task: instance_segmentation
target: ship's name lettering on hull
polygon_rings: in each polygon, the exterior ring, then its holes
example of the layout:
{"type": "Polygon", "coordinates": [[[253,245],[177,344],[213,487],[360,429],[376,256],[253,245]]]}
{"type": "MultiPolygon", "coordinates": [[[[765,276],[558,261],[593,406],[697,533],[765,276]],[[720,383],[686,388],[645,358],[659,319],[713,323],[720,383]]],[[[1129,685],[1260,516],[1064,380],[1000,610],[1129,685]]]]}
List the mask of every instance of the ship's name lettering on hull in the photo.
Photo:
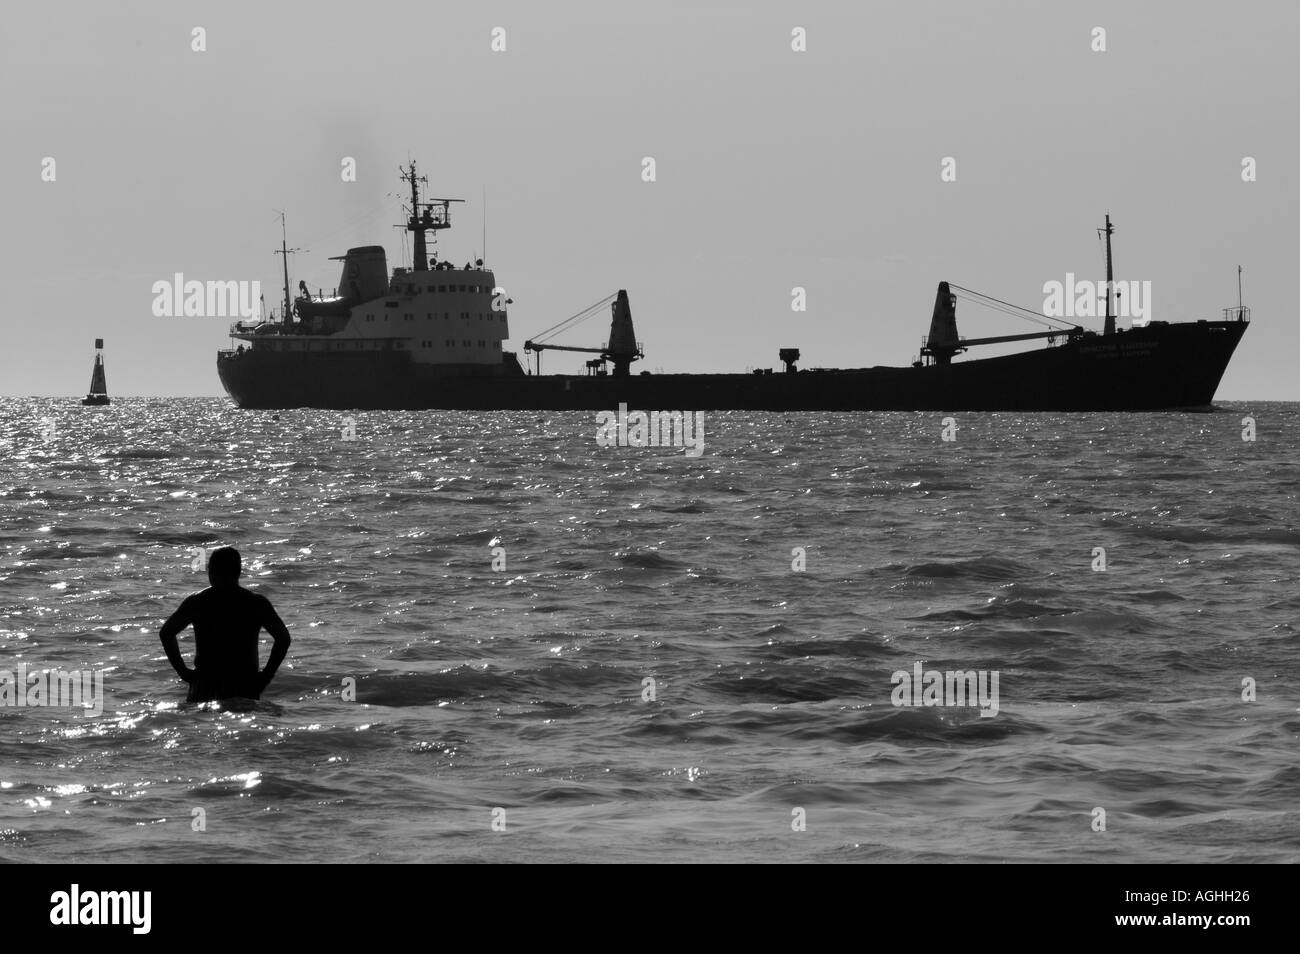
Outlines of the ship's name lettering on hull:
{"type": "Polygon", "coordinates": [[[1113,358],[1121,357],[1126,358],[1143,357],[1148,356],[1159,347],[1159,342],[1127,343],[1105,344],[1084,345],[1080,347],[1080,354],[1096,357],[1113,358]]]}

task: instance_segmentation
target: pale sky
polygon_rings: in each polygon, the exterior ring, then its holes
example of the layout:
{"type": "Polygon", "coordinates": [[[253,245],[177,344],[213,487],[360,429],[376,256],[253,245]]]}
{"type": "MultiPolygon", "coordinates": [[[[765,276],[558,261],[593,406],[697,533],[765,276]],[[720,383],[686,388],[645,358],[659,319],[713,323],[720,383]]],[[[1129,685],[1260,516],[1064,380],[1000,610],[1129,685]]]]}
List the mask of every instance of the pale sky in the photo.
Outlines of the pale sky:
{"type": "MultiPolygon", "coordinates": [[[[391,266],[404,263],[396,167],[415,157],[435,196],[464,197],[438,247],[458,265],[482,252],[483,194],[487,191],[487,262],[512,299],[508,349],[622,287],[628,290],[647,370],[720,372],[779,366],[778,348],[800,347],[805,368],[910,364],[927,329],[936,285],[943,279],[1030,307],[1042,307],[1045,281],[1105,277],[1096,229],[1112,214],[1117,279],[1151,281],[1153,319],[1215,318],[1236,300],[1238,263],[1254,320],[1218,391],[1219,400],[1297,400],[1294,317],[1284,295],[1296,263],[1300,5],[1279,3],[780,2],[222,3],[9,4],[0,44],[5,133],[0,158],[0,270],[6,294],[0,394],[77,395],[87,390],[94,338],[103,336],[112,395],[221,395],[214,352],[228,344],[226,318],[154,318],[152,284],[178,273],[202,281],[259,280],[269,305],[281,297],[279,208],[288,212],[291,281],[331,289],[350,245],[385,244],[391,266]],[[807,312],[791,312],[793,287],[807,288],[807,312]],[[343,158],[356,158],[358,182],[341,181],[343,158]],[[956,159],[956,182],[940,181],[943,157],[956,159]],[[1242,158],[1255,158],[1257,182],[1242,182],[1242,158]],[[806,29],[807,52],[791,50],[793,28],[806,29]],[[492,28],[505,28],[506,51],[492,52],[492,28]],[[1093,52],[1093,27],[1106,29],[1106,52],[1093,52]],[[657,181],[641,180],[645,156],[655,158],[657,181]],[[55,158],[56,181],[41,181],[44,158],[55,158]],[[194,27],[206,30],[206,51],[192,51],[194,27]]],[[[1019,333],[1035,327],[959,303],[958,329],[969,336],[1019,333]]],[[[609,325],[598,318],[562,341],[599,346],[609,325]]],[[[544,371],[580,371],[585,355],[547,354],[544,371]]]]}

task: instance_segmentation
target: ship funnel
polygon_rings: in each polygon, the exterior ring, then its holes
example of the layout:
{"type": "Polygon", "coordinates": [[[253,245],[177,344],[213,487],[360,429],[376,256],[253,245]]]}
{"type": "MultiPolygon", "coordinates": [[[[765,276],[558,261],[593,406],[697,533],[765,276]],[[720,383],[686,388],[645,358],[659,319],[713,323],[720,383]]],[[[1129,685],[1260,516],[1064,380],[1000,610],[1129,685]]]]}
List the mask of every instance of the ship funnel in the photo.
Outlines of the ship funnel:
{"type": "Polygon", "coordinates": [[[338,285],[338,294],[352,305],[366,302],[386,295],[388,288],[388,280],[385,249],[381,246],[368,246],[349,249],[343,261],[343,266],[338,285]]]}
{"type": "Polygon", "coordinates": [[[616,299],[611,305],[612,316],[610,333],[606,355],[614,363],[613,377],[629,376],[630,362],[642,356],[635,337],[628,296],[626,290],[619,290],[616,299]]]}
{"type": "Polygon", "coordinates": [[[951,293],[947,282],[939,282],[929,333],[926,342],[928,348],[934,351],[953,350],[961,347],[956,326],[955,309],[956,296],[951,293]]]}

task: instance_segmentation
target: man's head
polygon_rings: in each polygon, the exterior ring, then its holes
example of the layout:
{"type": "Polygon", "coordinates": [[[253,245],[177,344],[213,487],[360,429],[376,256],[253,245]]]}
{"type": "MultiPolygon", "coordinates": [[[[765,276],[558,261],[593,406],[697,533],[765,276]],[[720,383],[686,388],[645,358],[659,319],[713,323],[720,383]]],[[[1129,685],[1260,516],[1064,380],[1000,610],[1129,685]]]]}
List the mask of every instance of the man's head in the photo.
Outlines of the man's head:
{"type": "Polygon", "coordinates": [[[234,547],[221,547],[212,552],[208,561],[207,570],[210,583],[215,586],[222,585],[235,585],[242,571],[240,554],[234,547]]]}

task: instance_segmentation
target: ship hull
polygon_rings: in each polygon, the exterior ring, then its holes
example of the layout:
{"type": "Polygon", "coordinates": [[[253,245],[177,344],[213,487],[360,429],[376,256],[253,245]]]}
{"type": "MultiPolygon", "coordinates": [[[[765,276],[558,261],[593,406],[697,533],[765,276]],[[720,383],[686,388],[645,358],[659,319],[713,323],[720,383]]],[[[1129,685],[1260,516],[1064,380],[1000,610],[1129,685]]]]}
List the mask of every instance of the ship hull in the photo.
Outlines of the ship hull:
{"type": "Polygon", "coordinates": [[[510,374],[505,365],[452,367],[418,364],[405,351],[344,353],[260,351],[222,352],[217,367],[225,390],[240,407],[274,409],[300,407],[337,409],[612,410],[625,403],[630,409],[831,411],[1122,411],[1207,409],[1248,323],[1215,321],[1152,325],[1107,336],[1087,335],[1053,347],[1005,356],[920,367],[823,370],[762,374],[662,374],[626,376],[534,375],[510,374]]]}

